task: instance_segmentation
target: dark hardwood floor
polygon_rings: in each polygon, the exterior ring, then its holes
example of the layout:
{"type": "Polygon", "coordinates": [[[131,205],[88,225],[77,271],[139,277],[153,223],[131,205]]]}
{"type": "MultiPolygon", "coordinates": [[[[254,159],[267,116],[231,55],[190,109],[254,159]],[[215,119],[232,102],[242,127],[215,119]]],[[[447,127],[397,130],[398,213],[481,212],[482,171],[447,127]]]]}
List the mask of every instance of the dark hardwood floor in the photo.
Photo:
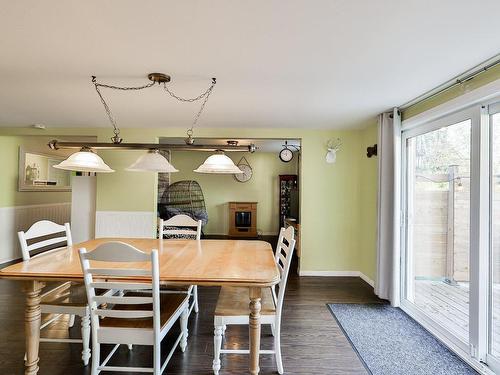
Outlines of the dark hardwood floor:
{"type": "MultiPolygon", "coordinates": [[[[331,302],[358,303],[379,302],[370,286],[358,278],[344,277],[333,278],[323,277],[300,277],[290,274],[283,314],[282,347],[285,374],[366,374],[366,371],[324,304],[331,302]]],[[[189,324],[189,333],[188,346],[184,354],[177,350],[166,369],[165,374],[211,374],[213,354],[213,316],[219,288],[199,287],[200,312],[191,316],[189,324]]],[[[24,338],[24,296],[21,290],[21,283],[7,280],[0,280],[0,375],[23,374],[24,338]]],[[[80,359],[81,344],[50,343],[42,343],[40,350],[40,375],[90,374],[90,365],[86,369],[80,359]]],[[[138,346],[131,351],[124,347],[115,355],[113,363],[130,364],[136,366],[149,366],[152,362],[151,348],[138,346]]],[[[223,355],[221,374],[247,374],[247,355],[223,355]]],[[[225,347],[238,348],[248,347],[248,327],[233,326],[227,329],[225,347]]],[[[261,374],[275,374],[276,370],[274,357],[261,355],[261,374]]],[[[50,330],[50,334],[64,336],[68,334],[66,322],[54,323],[50,330]]],[[[272,348],[272,338],[269,327],[263,327],[262,349],[272,348]]],[[[171,338],[179,332],[177,326],[164,341],[163,353],[167,353],[171,338]]],[[[73,329],[68,330],[71,336],[79,336],[79,323],[78,318],[73,329]]]]}

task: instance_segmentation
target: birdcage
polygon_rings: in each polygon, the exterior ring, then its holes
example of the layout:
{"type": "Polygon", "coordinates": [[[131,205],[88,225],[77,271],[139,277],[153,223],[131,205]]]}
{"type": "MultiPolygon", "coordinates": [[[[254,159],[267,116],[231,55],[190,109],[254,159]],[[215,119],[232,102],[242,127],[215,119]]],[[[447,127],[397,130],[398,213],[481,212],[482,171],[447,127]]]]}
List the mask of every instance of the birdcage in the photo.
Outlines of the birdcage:
{"type": "Polygon", "coordinates": [[[172,217],[179,214],[185,214],[196,220],[201,220],[203,226],[207,224],[208,220],[208,215],[205,204],[204,196],[200,185],[195,180],[185,180],[170,184],[165,190],[158,203],[158,214],[162,219],[167,220],[172,217]]]}

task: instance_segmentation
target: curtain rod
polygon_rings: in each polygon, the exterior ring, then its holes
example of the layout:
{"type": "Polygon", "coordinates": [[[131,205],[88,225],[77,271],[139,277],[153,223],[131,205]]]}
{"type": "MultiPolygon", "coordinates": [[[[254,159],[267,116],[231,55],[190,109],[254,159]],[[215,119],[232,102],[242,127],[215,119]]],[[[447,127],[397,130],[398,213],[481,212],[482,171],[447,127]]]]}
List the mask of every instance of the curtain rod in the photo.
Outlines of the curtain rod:
{"type": "Polygon", "coordinates": [[[405,103],[398,107],[399,109],[403,110],[411,106],[429,99],[438,95],[456,86],[464,83],[471,80],[482,73],[487,71],[492,68],[500,64],[500,54],[498,54],[493,57],[489,59],[484,61],[463,73],[440,85],[409,101],[405,103]]]}

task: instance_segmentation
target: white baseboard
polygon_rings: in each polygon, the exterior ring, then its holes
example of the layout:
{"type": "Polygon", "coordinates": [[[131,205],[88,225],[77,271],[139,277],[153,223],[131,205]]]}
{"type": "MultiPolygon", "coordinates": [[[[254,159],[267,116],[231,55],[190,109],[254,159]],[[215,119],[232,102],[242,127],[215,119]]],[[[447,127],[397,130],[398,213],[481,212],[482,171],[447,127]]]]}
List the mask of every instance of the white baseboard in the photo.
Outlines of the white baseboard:
{"type": "Polygon", "coordinates": [[[156,216],[155,212],[143,211],[97,211],[96,215],[95,234],[96,238],[111,237],[147,238],[151,238],[156,237],[155,231],[156,225],[156,216]]]}
{"type": "MultiPolygon", "coordinates": [[[[280,233],[270,232],[261,232],[263,233],[259,233],[259,235],[266,236],[278,236],[279,234],[280,233]]],[[[207,235],[226,236],[229,236],[227,232],[223,233],[204,233],[207,235]]]]}
{"type": "Polygon", "coordinates": [[[374,287],[374,281],[360,271],[316,271],[300,270],[299,276],[305,276],[328,277],[359,277],[371,286],[374,287]]]}
{"type": "Polygon", "coordinates": [[[0,264],[21,258],[21,254],[17,236],[17,231],[26,230],[35,222],[41,220],[50,220],[62,224],[70,221],[71,209],[71,203],[66,203],[43,204],[33,205],[29,205],[10,207],[1,207],[0,210],[0,264]]]}
{"type": "Polygon", "coordinates": [[[361,272],[359,272],[359,277],[367,283],[372,287],[374,287],[374,280],[371,279],[367,276],[361,272]]]}

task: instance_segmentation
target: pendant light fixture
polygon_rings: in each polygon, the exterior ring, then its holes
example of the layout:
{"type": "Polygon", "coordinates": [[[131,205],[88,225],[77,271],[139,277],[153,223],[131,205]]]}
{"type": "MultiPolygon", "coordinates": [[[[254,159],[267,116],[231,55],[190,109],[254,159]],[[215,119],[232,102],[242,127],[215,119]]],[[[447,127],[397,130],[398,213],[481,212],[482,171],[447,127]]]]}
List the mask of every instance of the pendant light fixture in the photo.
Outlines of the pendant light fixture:
{"type": "Polygon", "coordinates": [[[147,76],[150,82],[141,86],[119,86],[106,84],[98,82],[96,77],[92,75],[92,82],[109,120],[113,128],[114,135],[111,139],[111,143],[77,143],[52,141],[48,144],[50,148],[56,150],[60,148],[82,148],[76,153],[54,167],[61,169],[88,172],[99,172],[104,173],[115,172],[98,156],[91,149],[130,149],[135,150],[140,149],[149,151],[126,169],[128,171],[147,171],[167,173],[178,172],[176,168],[172,166],[166,158],[160,154],[159,149],[181,149],[193,151],[204,150],[216,151],[216,153],[207,158],[204,163],[194,171],[200,173],[229,174],[238,174],[243,173],[223,151],[236,151],[255,152],[256,148],[254,144],[246,146],[238,146],[238,141],[228,141],[228,147],[217,145],[195,145],[194,128],[198,122],[216,83],[216,79],[212,78],[210,86],[198,96],[190,98],[183,98],[172,92],[167,84],[172,79],[169,75],[162,73],[151,73],[147,76]],[[100,88],[125,91],[139,91],[153,87],[157,83],[167,94],[178,101],[190,103],[197,101],[201,101],[200,107],[187,131],[187,137],[184,145],[149,144],[139,143],[122,143],[123,140],[120,135],[120,130],[110,108],[101,92],[100,88]]]}
{"type": "Polygon", "coordinates": [[[165,173],[169,173],[178,172],[178,170],[170,164],[168,160],[162,155],[160,153],[158,149],[150,150],[145,154],[141,156],[131,165],[124,170],[129,171],[145,171],[165,173]]]}
{"type": "Polygon", "coordinates": [[[80,150],[80,151],[73,154],[59,164],[53,166],[54,168],[73,171],[86,172],[110,173],[115,171],[105,164],[102,158],[96,154],[89,148],[84,146],[80,150]]]}
{"type": "Polygon", "coordinates": [[[226,156],[222,150],[217,150],[216,153],[208,157],[203,164],[193,171],[199,173],[214,174],[239,174],[243,173],[234,163],[228,156],[226,156]]]}

